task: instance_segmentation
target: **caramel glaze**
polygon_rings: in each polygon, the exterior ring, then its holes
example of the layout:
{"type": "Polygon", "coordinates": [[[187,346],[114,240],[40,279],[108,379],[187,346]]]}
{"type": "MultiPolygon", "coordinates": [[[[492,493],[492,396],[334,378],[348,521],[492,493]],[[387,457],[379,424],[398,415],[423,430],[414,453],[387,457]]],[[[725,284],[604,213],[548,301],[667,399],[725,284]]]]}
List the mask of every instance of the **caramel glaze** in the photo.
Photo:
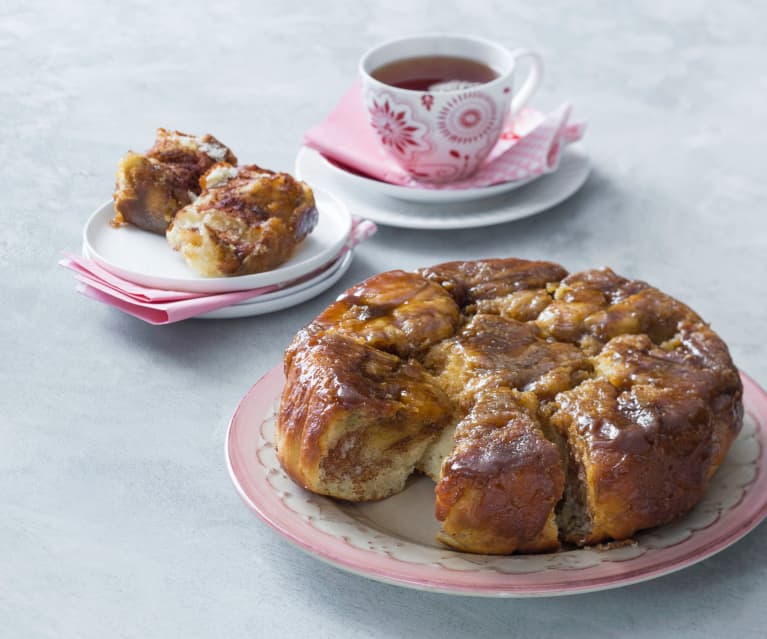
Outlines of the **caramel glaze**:
{"type": "Polygon", "coordinates": [[[439,375],[441,383],[455,396],[470,404],[477,389],[490,384],[522,390],[535,391],[540,399],[552,399],[557,392],[572,387],[572,375],[589,367],[587,359],[577,347],[571,344],[547,341],[541,337],[540,332],[534,324],[521,322],[498,315],[479,313],[472,317],[456,336],[437,345],[428,354],[425,360],[426,366],[439,375]]]}
{"type": "Polygon", "coordinates": [[[526,397],[516,391],[504,387],[480,391],[471,410],[456,428],[454,450],[443,464],[442,475],[436,487],[436,517],[443,522],[440,540],[461,549],[481,548],[484,553],[503,554],[522,549],[537,551],[556,549],[558,543],[556,532],[543,539],[541,533],[563,491],[564,478],[557,447],[545,438],[535,420],[535,398],[531,393],[526,397]]]}
{"type": "MultiPolygon", "coordinates": [[[[364,493],[380,474],[390,471],[394,460],[414,447],[422,449],[443,429],[450,414],[450,401],[417,361],[401,359],[336,332],[318,334],[303,330],[296,337],[287,352],[285,361],[286,383],[281,403],[277,445],[279,458],[285,469],[296,482],[308,489],[350,500],[387,497],[392,491],[385,489],[364,493]]],[[[398,492],[418,461],[416,457],[407,461],[411,466],[396,486],[398,492]]]]}
{"type": "MultiPolygon", "coordinates": [[[[230,218],[240,220],[249,226],[259,225],[272,218],[280,219],[289,230],[294,242],[300,242],[316,224],[318,214],[311,191],[301,182],[284,173],[278,173],[254,165],[238,166],[236,176],[228,180],[224,186],[206,190],[209,195],[200,202],[198,208],[201,212],[214,210],[226,213],[230,218]]],[[[206,176],[202,176],[201,184],[206,188],[206,176]]]]}
{"type": "Polygon", "coordinates": [[[580,545],[630,537],[638,530],[668,522],[695,506],[742,424],[742,386],[725,344],[690,308],[645,283],[622,278],[607,268],[568,275],[562,267],[546,262],[495,259],[476,262],[450,262],[411,273],[396,271],[380,274],[349,290],[298,335],[285,355],[286,384],[277,426],[279,459],[294,479],[313,490],[349,499],[335,488],[343,478],[358,478],[355,499],[379,498],[374,479],[388,463],[411,462],[446,426],[454,430],[454,445],[444,461],[436,490],[436,516],[443,523],[439,539],[461,550],[489,553],[532,552],[555,549],[559,538],[580,545]],[[562,501],[580,496],[577,503],[556,523],[562,501]],[[581,520],[573,526],[573,511],[581,520]]]}
{"type": "Polygon", "coordinates": [[[441,285],[446,291],[450,292],[459,304],[464,305],[482,300],[508,295],[519,290],[528,289],[545,288],[548,283],[560,281],[568,272],[556,263],[508,258],[496,259],[450,262],[418,270],[422,276],[441,285]]]}
{"type": "Polygon", "coordinates": [[[558,398],[559,410],[552,419],[553,424],[563,427],[569,440],[571,452],[584,470],[591,520],[591,529],[566,538],[576,544],[592,543],[607,538],[624,539],[637,530],[661,524],[676,518],[697,503],[705,488],[712,459],[710,417],[704,399],[682,392],[649,386],[638,386],[622,394],[606,381],[590,380],[558,398]]]}
{"type": "Polygon", "coordinates": [[[312,322],[309,329],[315,332],[334,331],[350,335],[374,347],[406,357],[420,352],[453,334],[460,320],[460,310],[450,295],[439,286],[415,274],[397,270],[377,275],[346,291],[329,307],[312,322]]]}

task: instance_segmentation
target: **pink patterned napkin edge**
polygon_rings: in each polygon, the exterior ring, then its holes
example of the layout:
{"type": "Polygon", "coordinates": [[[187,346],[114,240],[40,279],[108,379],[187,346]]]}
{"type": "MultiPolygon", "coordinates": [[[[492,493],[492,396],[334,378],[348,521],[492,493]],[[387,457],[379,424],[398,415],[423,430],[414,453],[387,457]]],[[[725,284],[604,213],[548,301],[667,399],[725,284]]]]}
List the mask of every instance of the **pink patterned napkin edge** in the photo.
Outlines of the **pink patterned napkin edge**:
{"type": "Polygon", "coordinates": [[[372,221],[354,218],[351,231],[346,243],[335,257],[322,267],[290,282],[247,290],[213,294],[199,294],[165,290],[142,286],[118,276],[89,260],[69,253],[64,253],[64,258],[59,261],[60,266],[74,271],[78,292],[90,298],[112,306],[152,324],[168,324],[189,318],[301,283],[319,274],[337,262],[342,256],[375,234],[377,227],[372,221]]]}

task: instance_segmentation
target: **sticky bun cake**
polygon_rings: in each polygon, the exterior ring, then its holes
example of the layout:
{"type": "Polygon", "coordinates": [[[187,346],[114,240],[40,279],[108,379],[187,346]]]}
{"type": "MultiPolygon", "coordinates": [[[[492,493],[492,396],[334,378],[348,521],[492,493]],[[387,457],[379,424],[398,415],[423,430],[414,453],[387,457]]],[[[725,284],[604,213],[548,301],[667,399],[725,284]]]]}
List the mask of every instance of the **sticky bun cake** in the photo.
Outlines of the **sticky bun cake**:
{"type": "Polygon", "coordinates": [[[121,159],[118,166],[114,202],[115,216],[111,224],[118,226],[127,223],[158,234],[164,234],[177,211],[191,202],[201,192],[200,177],[217,162],[237,163],[237,159],[230,149],[210,134],[199,136],[158,128],[154,146],[144,154],[129,152],[121,159]]]}
{"type": "Polygon", "coordinates": [[[252,165],[236,167],[226,162],[214,164],[200,179],[202,191],[199,197],[177,212],[165,235],[171,247],[180,252],[190,267],[198,273],[208,276],[226,276],[250,274],[270,270],[286,261],[291,255],[294,249],[316,226],[318,215],[312,190],[305,184],[284,173],[278,173],[252,165]]]}
{"type": "Polygon", "coordinates": [[[444,263],[412,273],[390,270],[349,289],[295,337],[284,356],[285,384],[277,421],[276,444],[279,461],[292,479],[306,489],[343,500],[360,501],[380,499],[400,492],[413,471],[423,471],[435,481],[436,517],[441,523],[440,541],[460,551],[495,554],[554,551],[563,544],[581,546],[629,538],[637,531],[667,523],[689,511],[701,499],[709,480],[722,461],[742,425],[742,383],[725,344],[692,309],[644,282],[625,279],[607,268],[569,274],[558,264],[511,259],[444,263]]]}

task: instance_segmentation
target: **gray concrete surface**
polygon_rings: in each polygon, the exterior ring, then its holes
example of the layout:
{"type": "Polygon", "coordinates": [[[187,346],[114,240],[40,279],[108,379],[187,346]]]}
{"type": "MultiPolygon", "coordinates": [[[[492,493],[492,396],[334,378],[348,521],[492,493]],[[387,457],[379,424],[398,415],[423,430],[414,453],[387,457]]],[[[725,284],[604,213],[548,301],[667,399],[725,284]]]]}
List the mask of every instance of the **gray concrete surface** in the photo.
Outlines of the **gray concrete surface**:
{"type": "Polygon", "coordinates": [[[767,8],[760,3],[469,2],[229,2],[0,2],[0,274],[0,637],[503,637],[763,637],[767,623],[767,524],[718,556],[671,576],[620,590],[559,599],[495,601],[419,593],[351,576],[300,553],[245,509],[229,483],[223,457],[223,435],[234,406],[259,376],[276,364],[291,335],[347,285],[383,269],[420,266],[440,260],[498,255],[551,258],[573,269],[606,264],[625,274],[645,279],[692,304],[726,339],[739,366],[767,385],[764,328],[767,293],[767,182],[764,178],[767,8]],[[548,70],[536,104],[545,108],[568,98],[591,124],[586,139],[596,169],[577,196],[543,215],[497,227],[458,232],[418,232],[384,228],[361,250],[343,281],[318,299],[267,317],[153,327],[75,294],[71,276],[55,266],[61,249],[78,250],[83,221],[111,192],[116,159],[128,148],[146,148],[156,126],[213,132],[249,161],[289,170],[303,131],[323,117],[354,77],[357,57],[369,46],[385,38],[416,31],[464,31],[541,50],[548,70]]]}

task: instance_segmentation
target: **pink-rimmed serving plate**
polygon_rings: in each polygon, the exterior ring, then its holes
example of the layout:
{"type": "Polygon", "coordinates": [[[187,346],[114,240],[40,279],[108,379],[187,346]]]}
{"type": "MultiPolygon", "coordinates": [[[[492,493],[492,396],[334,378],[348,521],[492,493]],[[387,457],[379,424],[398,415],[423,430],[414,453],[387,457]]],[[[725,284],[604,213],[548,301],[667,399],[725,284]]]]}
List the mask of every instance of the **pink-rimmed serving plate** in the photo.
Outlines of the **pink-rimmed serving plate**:
{"type": "Polygon", "coordinates": [[[573,594],[613,588],[652,579],[690,566],[730,546],[758,525],[767,515],[767,393],[743,374],[745,417],[743,429],[701,501],[691,513],[672,524],[637,534],[635,543],[615,547],[579,549],[541,555],[511,556],[471,555],[450,550],[433,539],[438,527],[434,517],[433,483],[426,477],[414,477],[402,493],[378,502],[363,504],[343,503],[305,491],[289,479],[277,461],[273,444],[276,412],[284,380],[281,366],[277,366],[256,383],[243,399],[231,419],[226,440],[226,457],[230,475],[240,496],[257,515],[279,533],[315,557],[350,572],[386,583],[443,593],[495,597],[525,597],[573,594]]]}

